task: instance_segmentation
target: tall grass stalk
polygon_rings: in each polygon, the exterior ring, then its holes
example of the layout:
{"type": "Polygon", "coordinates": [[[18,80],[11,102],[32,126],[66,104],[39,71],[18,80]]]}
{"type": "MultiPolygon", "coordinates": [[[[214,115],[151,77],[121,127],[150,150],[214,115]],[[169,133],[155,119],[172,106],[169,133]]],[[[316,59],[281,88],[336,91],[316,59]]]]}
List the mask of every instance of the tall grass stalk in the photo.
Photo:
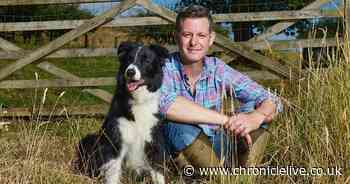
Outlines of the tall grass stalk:
{"type": "Polygon", "coordinates": [[[350,81],[349,42],[347,38],[344,45],[338,45],[338,48],[327,51],[327,62],[329,67],[325,68],[317,67],[310,70],[307,76],[296,83],[292,83],[284,88],[282,96],[290,102],[286,106],[285,111],[275,123],[273,130],[274,137],[269,147],[265,160],[268,165],[289,166],[304,167],[308,169],[319,167],[324,169],[336,167],[341,168],[342,176],[329,175],[321,176],[283,176],[273,177],[263,176],[259,177],[265,182],[280,183],[342,183],[349,182],[350,168],[350,99],[350,81]]]}

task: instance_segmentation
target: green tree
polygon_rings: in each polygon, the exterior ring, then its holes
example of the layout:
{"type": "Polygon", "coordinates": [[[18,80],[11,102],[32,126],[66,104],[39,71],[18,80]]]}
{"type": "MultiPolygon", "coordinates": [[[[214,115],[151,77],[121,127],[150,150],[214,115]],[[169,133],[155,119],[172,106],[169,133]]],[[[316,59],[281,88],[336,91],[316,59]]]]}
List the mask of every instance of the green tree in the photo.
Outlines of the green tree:
{"type": "MultiPolygon", "coordinates": [[[[94,17],[91,13],[87,11],[79,9],[79,4],[65,5],[38,5],[16,6],[0,7],[0,22],[23,22],[38,21],[61,20],[84,19],[94,17]]],[[[42,39],[41,38],[41,31],[27,31],[23,33],[24,41],[31,40],[34,34],[36,42],[40,43],[42,39]]],[[[48,32],[50,39],[53,39],[63,34],[67,30],[52,30],[48,32]]],[[[2,33],[3,37],[5,34],[5,37],[9,35],[8,39],[14,41],[14,33],[2,33]]]]}
{"type": "MultiPolygon", "coordinates": [[[[270,11],[293,10],[297,10],[301,9],[309,4],[313,2],[313,0],[274,0],[270,1],[264,0],[197,0],[193,1],[189,0],[182,0],[176,4],[175,9],[178,10],[184,7],[188,6],[192,4],[199,4],[204,6],[210,9],[213,14],[218,13],[228,13],[251,12],[270,11]]],[[[253,37],[255,32],[262,32],[272,25],[278,22],[274,21],[266,21],[262,22],[241,22],[232,24],[232,30],[234,33],[235,41],[244,41],[249,39],[253,37]]],[[[303,21],[298,21],[298,23],[284,31],[287,34],[294,34],[297,30],[299,37],[304,37],[308,34],[308,30],[315,26],[315,20],[301,20],[303,21]]],[[[337,29],[338,22],[334,20],[328,19],[329,20],[319,20],[316,22],[316,26],[328,27],[328,30],[332,36],[333,36],[337,29]]]]}
{"type": "MultiPolygon", "coordinates": [[[[186,0],[182,0],[176,4],[176,9],[180,9],[184,7],[188,6],[192,4],[199,4],[206,7],[210,9],[213,14],[222,13],[230,13],[251,12],[261,11],[282,10],[287,9],[287,2],[279,0],[274,0],[270,1],[264,0],[209,0],[198,0],[194,1],[186,0]]],[[[261,23],[263,22],[241,22],[232,24],[232,30],[234,34],[235,41],[244,41],[254,36],[253,28],[262,29],[268,25],[266,24],[272,24],[267,22],[261,23]]]]}

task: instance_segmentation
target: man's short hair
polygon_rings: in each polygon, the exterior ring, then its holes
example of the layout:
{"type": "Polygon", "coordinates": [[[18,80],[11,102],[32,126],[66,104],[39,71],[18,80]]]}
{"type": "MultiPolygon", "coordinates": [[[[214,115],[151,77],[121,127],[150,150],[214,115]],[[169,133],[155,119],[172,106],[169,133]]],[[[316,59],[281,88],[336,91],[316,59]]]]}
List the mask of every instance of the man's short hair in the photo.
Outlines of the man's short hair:
{"type": "Polygon", "coordinates": [[[181,28],[183,21],[187,18],[207,18],[209,22],[209,31],[210,33],[213,29],[213,20],[209,10],[206,8],[200,5],[190,5],[190,6],[183,8],[178,14],[176,18],[176,31],[178,34],[181,30],[181,28]]]}

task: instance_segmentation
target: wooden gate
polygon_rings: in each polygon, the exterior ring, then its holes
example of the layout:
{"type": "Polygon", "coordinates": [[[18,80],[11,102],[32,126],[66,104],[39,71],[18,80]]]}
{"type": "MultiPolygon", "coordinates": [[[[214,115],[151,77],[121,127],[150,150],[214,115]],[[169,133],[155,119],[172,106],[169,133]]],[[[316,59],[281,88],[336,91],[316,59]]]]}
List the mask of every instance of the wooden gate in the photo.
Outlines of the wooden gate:
{"type": "MultiPolygon", "coordinates": [[[[176,13],[168,9],[155,4],[150,0],[124,0],[104,13],[89,20],[75,20],[53,21],[0,23],[0,32],[71,29],[67,33],[45,45],[35,50],[25,50],[2,38],[0,38],[0,59],[12,59],[16,61],[0,69],[0,89],[29,88],[45,88],[68,87],[87,87],[84,90],[108,103],[112,100],[112,94],[104,90],[93,88],[99,86],[114,85],[115,81],[114,77],[95,78],[82,78],[60,68],[44,60],[48,58],[84,57],[107,56],[105,55],[116,56],[116,48],[78,49],[60,49],[66,44],[86,33],[99,27],[120,27],[154,25],[175,24],[176,13]],[[50,80],[6,80],[10,75],[28,65],[40,59],[40,63],[35,66],[56,76],[58,79],[50,80]],[[159,16],[141,17],[113,18],[116,16],[136,5],[141,6],[159,16]]],[[[224,35],[218,34],[215,43],[214,50],[218,51],[222,51],[227,55],[222,58],[228,62],[238,56],[242,56],[246,58],[250,61],[261,66],[265,70],[248,72],[246,74],[257,80],[262,79],[298,79],[301,75],[293,65],[283,64],[256,51],[270,48],[279,49],[334,46],[338,43],[336,39],[307,39],[287,41],[267,41],[268,38],[291,26],[301,19],[306,19],[328,17],[344,17],[344,15],[349,14],[349,2],[345,1],[346,6],[337,12],[329,12],[321,10],[321,6],[328,3],[332,0],[317,0],[300,10],[292,11],[280,11],[224,14],[213,14],[214,22],[238,22],[261,21],[281,21],[272,26],[263,33],[245,42],[233,42],[224,35]]],[[[0,0],[0,6],[16,6],[54,4],[110,2],[106,0],[53,0],[49,1],[43,0],[0,0]]],[[[73,114],[104,114],[106,111],[106,105],[79,107],[80,108],[69,107],[64,108],[64,113],[73,114]]],[[[6,109],[2,108],[0,113],[0,117],[15,116],[33,116],[33,110],[22,108],[6,109]]],[[[49,110],[42,110],[41,115],[53,115],[49,110]]],[[[61,115],[63,110],[61,109],[53,114],[61,115]]],[[[174,46],[169,46],[170,51],[174,46]]]]}

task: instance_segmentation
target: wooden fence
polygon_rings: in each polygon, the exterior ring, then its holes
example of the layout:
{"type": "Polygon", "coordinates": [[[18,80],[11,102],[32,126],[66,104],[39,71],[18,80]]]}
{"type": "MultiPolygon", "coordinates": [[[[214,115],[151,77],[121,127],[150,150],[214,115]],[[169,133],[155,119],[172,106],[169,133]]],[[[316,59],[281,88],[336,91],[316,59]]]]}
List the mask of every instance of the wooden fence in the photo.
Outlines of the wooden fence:
{"type": "MultiPolygon", "coordinates": [[[[60,68],[46,61],[45,58],[91,57],[102,56],[112,56],[116,55],[116,48],[106,48],[88,49],[84,48],[72,49],[61,49],[64,45],[94,29],[101,27],[121,27],[175,24],[176,13],[170,10],[152,3],[151,0],[126,0],[114,6],[109,10],[100,15],[88,20],[41,21],[35,22],[22,22],[0,23],[0,32],[28,31],[47,30],[62,30],[71,29],[67,33],[45,45],[35,50],[25,50],[0,37],[0,59],[6,59],[17,60],[3,68],[0,68],[0,89],[33,88],[78,87],[86,87],[85,91],[109,103],[112,98],[112,94],[104,90],[93,88],[98,86],[115,85],[114,77],[100,78],[82,78],[60,68]],[[49,80],[6,80],[7,77],[26,66],[38,60],[42,61],[35,66],[55,76],[59,79],[49,80]],[[143,6],[146,9],[158,15],[150,17],[141,17],[113,18],[135,5],[143,6]]],[[[292,11],[278,11],[243,13],[217,14],[213,15],[215,22],[237,22],[260,21],[282,21],[272,26],[263,33],[245,42],[234,42],[225,36],[217,33],[214,49],[216,51],[223,51],[226,55],[222,59],[229,58],[228,62],[238,56],[242,56],[246,58],[250,61],[261,66],[264,70],[259,71],[245,72],[254,79],[297,79],[300,75],[292,65],[285,65],[257,52],[257,50],[276,49],[301,48],[334,46],[343,42],[332,39],[309,39],[286,41],[267,41],[268,38],[295,24],[298,20],[331,17],[342,17],[349,14],[349,4],[346,0],[345,6],[340,8],[338,12],[332,11],[322,11],[321,6],[332,1],[332,0],[317,0],[300,10],[292,11]]],[[[15,6],[55,4],[89,3],[106,2],[111,2],[106,0],[10,0],[0,0],[0,6],[15,6]]],[[[0,109],[0,117],[15,116],[30,116],[32,111],[29,109],[0,109]]],[[[94,107],[78,108],[65,108],[67,114],[91,114],[94,107]]],[[[105,112],[105,108],[98,108],[97,114],[105,112]]],[[[168,50],[175,50],[176,46],[168,45],[168,50]]],[[[58,110],[57,115],[61,115],[62,111],[58,110]]]]}

